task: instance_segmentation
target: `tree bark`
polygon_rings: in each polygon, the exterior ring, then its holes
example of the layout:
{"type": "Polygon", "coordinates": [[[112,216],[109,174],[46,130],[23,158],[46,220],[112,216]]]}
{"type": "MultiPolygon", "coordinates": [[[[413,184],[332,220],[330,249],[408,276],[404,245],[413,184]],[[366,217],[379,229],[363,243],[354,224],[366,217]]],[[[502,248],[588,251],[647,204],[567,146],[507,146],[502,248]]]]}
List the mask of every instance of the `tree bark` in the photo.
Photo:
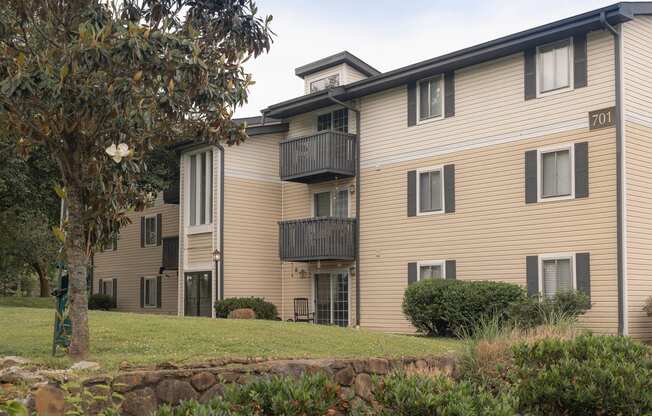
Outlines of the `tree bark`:
{"type": "Polygon", "coordinates": [[[72,337],[69,349],[69,355],[76,361],[85,359],[89,351],[88,307],[87,292],[87,266],[89,261],[85,248],[86,244],[84,234],[82,198],[80,190],[69,184],[67,188],[68,216],[68,224],[65,241],[66,259],[69,281],[68,295],[70,304],[69,313],[72,325],[72,337]]]}
{"type": "Polygon", "coordinates": [[[50,283],[46,271],[41,268],[40,265],[33,265],[34,268],[37,274],[39,279],[40,291],[40,297],[50,297],[50,283]]]}

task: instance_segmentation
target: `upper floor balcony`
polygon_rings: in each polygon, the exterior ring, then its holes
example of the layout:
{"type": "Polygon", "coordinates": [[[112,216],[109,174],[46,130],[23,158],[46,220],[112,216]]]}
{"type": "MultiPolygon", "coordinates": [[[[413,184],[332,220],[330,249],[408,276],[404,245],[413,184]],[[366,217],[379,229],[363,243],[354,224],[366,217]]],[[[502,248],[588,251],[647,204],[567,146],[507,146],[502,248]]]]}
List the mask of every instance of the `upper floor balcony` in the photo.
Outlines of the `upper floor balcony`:
{"type": "Polygon", "coordinates": [[[280,147],[280,180],[304,183],[313,183],[355,176],[357,156],[356,135],[348,133],[333,131],[324,131],[308,136],[288,139],[281,142],[280,147]]]}
{"type": "Polygon", "coordinates": [[[355,256],[355,240],[356,222],[355,218],[321,217],[283,221],[279,222],[279,254],[282,261],[294,261],[339,260],[353,260],[355,256]]]}

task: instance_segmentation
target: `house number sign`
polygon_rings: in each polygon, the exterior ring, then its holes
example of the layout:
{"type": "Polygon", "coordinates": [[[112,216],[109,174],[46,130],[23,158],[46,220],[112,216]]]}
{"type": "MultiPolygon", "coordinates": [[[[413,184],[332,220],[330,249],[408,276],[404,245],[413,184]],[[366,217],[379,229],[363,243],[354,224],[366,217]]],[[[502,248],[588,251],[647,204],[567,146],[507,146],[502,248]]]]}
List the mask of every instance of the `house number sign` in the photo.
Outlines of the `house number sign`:
{"type": "Polygon", "coordinates": [[[610,107],[608,108],[602,109],[589,112],[589,129],[592,130],[600,129],[610,127],[615,125],[615,107],[610,107]]]}

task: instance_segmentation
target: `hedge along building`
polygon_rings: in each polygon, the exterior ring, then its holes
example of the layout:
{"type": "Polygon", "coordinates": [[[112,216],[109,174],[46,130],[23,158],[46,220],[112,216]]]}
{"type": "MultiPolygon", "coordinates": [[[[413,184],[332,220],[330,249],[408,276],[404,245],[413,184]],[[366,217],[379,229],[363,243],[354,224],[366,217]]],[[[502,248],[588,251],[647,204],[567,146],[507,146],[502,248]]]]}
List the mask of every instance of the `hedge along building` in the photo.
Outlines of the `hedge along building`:
{"type": "MultiPolygon", "coordinates": [[[[347,51],[295,69],[305,82],[305,95],[268,107],[252,127],[258,134],[242,146],[225,149],[194,147],[182,149],[179,221],[179,279],[171,276],[171,313],[209,315],[213,299],[237,296],[262,296],[278,305],[283,319],[293,318],[294,299],[307,297],[318,322],[403,332],[413,330],[400,311],[404,290],[412,282],[424,278],[507,281],[523,285],[530,292],[551,294],[564,289],[581,289],[589,294],[594,305],[583,319],[585,325],[604,333],[628,333],[641,338],[652,338],[652,322],[642,310],[645,299],[652,295],[652,281],[647,275],[652,258],[648,237],[652,227],[649,188],[652,176],[645,154],[649,151],[652,120],[650,76],[652,20],[652,3],[620,3],[381,74],[347,51]],[[222,256],[216,264],[215,249],[222,256]]],[[[102,263],[102,255],[122,257],[118,251],[97,255],[95,279],[106,277],[113,262],[102,263]]],[[[138,283],[128,290],[138,299],[138,283]]],[[[124,291],[118,283],[118,309],[124,291]]],[[[138,274],[124,279],[138,282],[138,274]]],[[[129,238],[129,226],[120,239],[129,238]]],[[[134,303],[124,309],[139,310],[134,303]]]]}

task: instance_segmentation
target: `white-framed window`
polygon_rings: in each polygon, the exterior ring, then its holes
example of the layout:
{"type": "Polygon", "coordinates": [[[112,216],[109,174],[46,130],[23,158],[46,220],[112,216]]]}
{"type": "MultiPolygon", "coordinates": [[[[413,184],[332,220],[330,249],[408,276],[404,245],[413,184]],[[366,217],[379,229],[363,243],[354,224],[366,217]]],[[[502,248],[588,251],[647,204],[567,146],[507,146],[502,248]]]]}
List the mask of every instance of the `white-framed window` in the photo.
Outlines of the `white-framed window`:
{"type": "Polygon", "coordinates": [[[150,308],[157,307],[157,295],[158,297],[157,288],[157,277],[145,277],[144,280],[143,297],[144,295],[143,304],[145,308],[150,308]]]}
{"type": "Polygon", "coordinates": [[[315,218],[324,217],[334,217],[345,218],[349,217],[350,209],[349,189],[338,189],[340,190],[322,191],[313,193],[313,214],[315,218]]]}
{"type": "Polygon", "coordinates": [[[185,173],[188,178],[186,182],[188,188],[186,193],[188,200],[187,208],[189,213],[186,215],[189,231],[193,231],[193,227],[198,232],[210,231],[206,227],[212,224],[213,194],[213,151],[210,149],[204,149],[186,155],[185,173]]]}
{"type": "Polygon", "coordinates": [[[116,247],[116,241],[117,237],[113,237],[106,243],[102,251],[105,252],[115,251],[116,247]]]}
{"type": "Polygon", "coordinates": [[[445,261],[441,260],[433,260],[431,261],[422,261],[417,263],[418,276],[418,280],[429,279],[445,279],[445,261]]]}
{"type": "Polygon", "coordinates": [[[339,74],[335,74],[310,82],[310,92],[312,93],[323,90],[329,88],[333,88],[339,86],[339,74]]]}
{"type": "Polygon", "coordinates": [[[417,215],[423,215],[439,213],[444,212],[444,171],[442,166],[426,168],[417,170],[416,175],[417,215]]]}
{"type": "Polygon", "coordinates": [[[317,130],[318,132],[331,130],[341,132],[348,132],[348,109],[340,109],[334,111],[318,115],[317,118],[317,130]]]}
{"type": "Polygon", "coordinates": [[[539,256],[539,292],[547,297],[551,297],[558,293],[572,291],[576,289],[575,263],[575,253],[558,253],[556,254],[547,254],[539,256]]]}
{"type": "Polygon", "coordinates": [[[144,243],[145,247],[156,246],[158,238],[157,231],[158,227],[157,226],[157,215],[151,215],[145,216],[144,223],[144,243]]]}
{"type": "Polygon", "coordinates": [[[568,38],[563,40],[537,47],[537,95],[543,95],[570,90],[573,88],[573,53],[572,38],[568,38]]]}
{"type": "Polygon", "coordinates": [[[540,201],[545,201],[574,198],[574,146],[570,144],[538,149],[538,195],[540,201]]]}
{"type": "Polygon", "coordinates": [[[443,75],[439,75],[434,77],[422,80],[417,83],[417,109],[419,117],[419,121],[431,120],[438,119],[443,117],[444,103],[444,82],[443,75]]]}

